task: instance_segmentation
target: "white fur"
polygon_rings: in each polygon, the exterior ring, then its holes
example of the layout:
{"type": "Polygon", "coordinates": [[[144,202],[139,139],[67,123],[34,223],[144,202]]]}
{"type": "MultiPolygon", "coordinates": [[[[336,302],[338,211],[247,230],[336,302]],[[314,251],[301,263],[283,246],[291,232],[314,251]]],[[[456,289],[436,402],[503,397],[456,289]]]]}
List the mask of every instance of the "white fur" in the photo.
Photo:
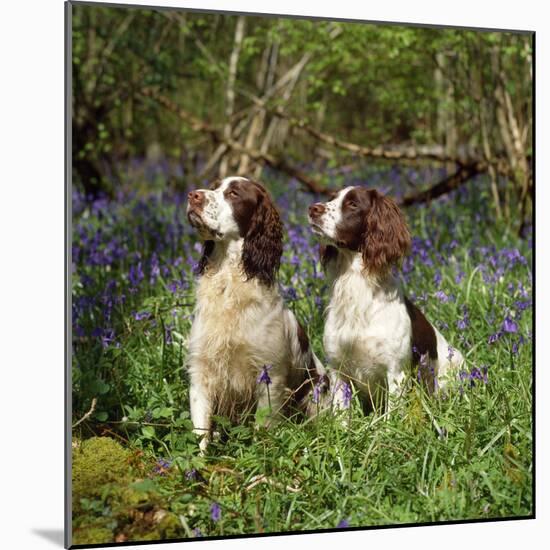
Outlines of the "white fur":
{"type": "MultiPolygon", "coordinates": [[[[225,191],[232,181],[237,180],[246,180],[246,178],[238,177],[230,177],[223,179],[219,187],[214,190],[205,189],[201,190],[205,197],[205,203],[202,210],[201,217],[205,227],[198,230],[203,237],[217,241],[239,238],[239,228],[234,218],[231,206],[224,196],[225,191]]],[[[189,212],[191,204],[187,204],[187,211],[189,212]]]]}
{"type": "MultiPolygon", "coordinates": [[[[338,248],[338,256],[328,264],[328,275],[332,282],[331,291],[324,332],[324,348],[330,364],[331,385],[336,388],[339,381],[351,381],[359,393],[359,397],[366,402],[372,400],[376,403],[389,389],[390,397],[396,396],[401,389],[405,374],[410,367],[412,359],[412,329],[402,290],[397,280],[391,274],[382,280],[369,276],[365,271],[361,253],[338,248]]],[[[437,339],[438,359],[430,365],[437,375],[437,385],[440,389],[444,384],[450,369],[458,368],[464,362],[459,350],[453,350],[453,357],[449,360],[448,343],[434,327],[437,339]]],[[[336,198],[325,204],[325,211],[317,222],[317,227],[327,241],[332,242],[336,239],[336,227],[342,216],[340,207],[349,187],[339,193],[336,198]]],[[[337,392],[335,396],[336,406],[342,406],[342,394],[337,392]]]]}
{"type": "Polygon", "coordinates": [[[309,215],[309,222],[311,225],[313,231],[324,240],[331,241],[336,240],[336,231],[337,225],[342,221],[342,203],[347,192],[354,187],[347,187],[340,191],[339,191],[335,198],[325,204],[325,211],[320,219],[314,221],[309,215]]]}
{"type": "Polygon", "coordinates": [[[201,442],[201,451],[205,449],[210,436],[213,414],[224,415],[237,422],[246,411],[254,412],[255,407],[271,407],[268,424],[273,423],[281,413],[291,396],[292,389],[296,389],[305,378],[307,366],[313,361],[320,375],[325,370],[309,348],[304,354],[299,345],[297,322],[292,312],[286,309],[276,286],[267,287],[254,278],[248,280],[242,269],[241,260],[243,240],[234,229],[231,208],[223,198],[223,192],[232,179],[227,178],[216,191],[205,191],[207,199],[203,221],[220,234],[207,268],[197,285],[195,315],[190,335],[188,365],[191,382],[190,400],[192,420],[196,433],[205,435],[201,442]],[[272,382],[269,386],[256,382],[264,365],[272,365],[268,373],[272,382]]]}

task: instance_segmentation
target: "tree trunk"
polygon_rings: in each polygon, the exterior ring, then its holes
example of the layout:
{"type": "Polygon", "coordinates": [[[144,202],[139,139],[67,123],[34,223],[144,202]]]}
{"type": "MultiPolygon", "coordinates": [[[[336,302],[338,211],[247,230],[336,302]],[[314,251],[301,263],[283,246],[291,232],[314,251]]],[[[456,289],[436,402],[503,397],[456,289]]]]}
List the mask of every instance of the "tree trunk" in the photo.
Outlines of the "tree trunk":
{"type": "MultiPolygon", "coordinates": [[[[239,57],[245,30],[245,22],[246,20],[244,16],[239,16],[236,25],[233,49],[230,57],[228,77],[226,89],[225,114],[226,121],[223,133],[225,139],[230,139],[232,130],[231,119],[234,110],[235,92],[235,84],[239,57]]],[[[226,154],[222,159],[219,170],[219,177],[226,177],[229,165],[229,155],[226,154]]]]}

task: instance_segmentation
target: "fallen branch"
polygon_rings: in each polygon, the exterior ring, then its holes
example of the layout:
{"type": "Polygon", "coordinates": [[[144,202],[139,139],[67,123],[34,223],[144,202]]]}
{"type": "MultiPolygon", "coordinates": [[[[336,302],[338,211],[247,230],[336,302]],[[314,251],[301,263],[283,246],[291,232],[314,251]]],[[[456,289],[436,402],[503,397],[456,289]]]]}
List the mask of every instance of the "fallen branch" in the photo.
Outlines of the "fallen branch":
{"type": "Polygon", "coordinates": [[[97,398],[93,397],[90,408],[84,415],[83,417],[72,425],[72,428],[74,428],[91,416],[95,410],[96,405],[97,401],[97,398]]]}
{"type": "Polygon", "coordinates": [[[448,176],[441,181],[427,189],[418,193],[406,196],[398,202],[400,205],[405,207],[414,204],[428,202],[452,191],[456,189],[475,176],[487,170],[488,164],[481,162],[477,162],[470,164],[461,166],[456,172],[448,176]]]}
{"type": "MultiPolygon", "coordinates": [[[[281,490],[284,486],[283,484],[272,479],[267,477],[265,474],[254,475],[249,481],[249,484],[244,488],[248,492],[250,491],[258,485],[262,484],[266,484],[270,486],[273,486],[281,490]]],[[[299,493],[301,490],[299,482],[295,482],[295,485],[286,485],[285,489],[289,492],[294,493],[299,493]]]]}
{"type": "MultiPolygon", "coordinates": [[[[303,120],[290,116],[280,106],[273,108],[268,107],[267,101],[251,94],[246,95],[254,104],[258,108],[273,116],[286,120],[291,127],[304,131],[316,140],[329,146],[349,152],[360,157],[394,161],[429,161],[448,164],[452,163],[459,167],[458,171],[464,175],[472,167],[477,165],[481,173],[489,169],[489,164],[478,158],[470,151],[465,150],[463,154],[456,156],[448,155],[442,147],[432,145],[408,146],[398,146],[390,147],[386,146],[366,147],[340,139],[315,129],[303,120]]],[[[491,160],[490,165],[491,169],[503,176],[510,177],[510,167],[504,155],[495,155],[491,160]]]]}
{"type": "MultiPolygon", "coordinates": [[[[322,186],[314,179],[282,159],[256,149],[251,149],[244,147],[238,142],[231,138],[224,137],[223,132],[215,126],[201,120],[182,109],[165,96],[150,89],[144,89],[141,93],[145,96],[153,99],[175,114],[189,125],[195,131],[208,133],[218,143],[222,143],[238,153],[248,155],[253,161],[264,163],[276,170],[284,172],[302,183],[310,192],[323,195],[329,195],[333,190],[322,186]]],[[[407,196],[399,201],[400,205],[406,207],[411,205],[430,201],[456,189],[473,177],[488,170],[488,163],[481,161],[476,161],[465,163],[449,157],[436,155],[441,162],[446,159],[450,162],[456,162],[459,167],[457,171],[424,191],[407,196]]],[[[381,158],[397,160],[414,159],[414,152],[410,151],[406,154],[398,154],[390,155],[390,151],[379,148],[372,149],[364,148],[354,144],[345,144],[358,152],[362,150],[365,155],[367,151],[376,154],[380,153],[381,158]]],[[[344,143],[329,137],[333,142],[344,143]]],[[[424,158],[436,158],[429,156],[425,156],[424,158]]],[[[500,167],[502,171],[505,167],[500,167]]]]}
{"type": "Polygon", "coordinates": [[[269,108],[267,102],[248,93],[248,96],[258,108],[265,110],[270,115],[284,119],[294,128],[304,131],[315,139],[332,147],[344,150],[358,156],[388,160],[405,160],[412,161],[429,160],[444,163],[452,163],[462,165],[475,161],[472,159],[468,160],[465,156],[461,157],[449,155],[433,146],[387,147],[378,146],[373,148],[363,146],[340,139],[315,129],[303,120],[295,118],[286,113],[281,107],[269,108]]]}
{"type": "Polygon", "coordinates": [[[322,186],[316,181],[297,168],[292,166],[282,159],[256,149],[246,148],[232,138],[224,136],[223,132],[215,126],[201,120],[181,108],[167,97],[148,88],[142,90],[141,94],[156,101],[161,105],[178,116],[182,120],[186,122],[195,131],[208,133],[218,143],[223,143],[236,152],[241,154],[245,154],[255,161],[264,163],[277,170],[284,172],[301,182],[310,192],[328,195],[332,191],[322,186]]]}

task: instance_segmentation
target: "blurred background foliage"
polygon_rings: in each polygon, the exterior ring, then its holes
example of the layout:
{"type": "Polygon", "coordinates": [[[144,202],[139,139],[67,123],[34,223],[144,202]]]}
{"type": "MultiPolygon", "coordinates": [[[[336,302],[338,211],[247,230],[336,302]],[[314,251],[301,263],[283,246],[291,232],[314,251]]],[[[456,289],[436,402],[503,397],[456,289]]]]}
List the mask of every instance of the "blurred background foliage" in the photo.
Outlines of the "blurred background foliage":
{"type": "MultiPolygon", "coordinates": [[[[176,167],[168,184],[178,190],[229,173],[245,173],[260,177],[266,164],[299,180],[306,188],[318,192],[328,186],[326,168],[361,162],[443,164],[447,172],[442,181],[422,182],[410,187],[412,196],[441,183],[440,195],[482,173],[490,175],[494,216],[514,219],[520,233],[531,213],[532,175],[532,35],[527,33],[489,32],[248,16],[152,9],[104,7],[73,4],[73,174],[75,183],[89,196],[113,195],[122,184],[131,159],[161,160],[176,167]]],[[[430,193],[419,197],[420,202],[433,198],[430,193]]]]}

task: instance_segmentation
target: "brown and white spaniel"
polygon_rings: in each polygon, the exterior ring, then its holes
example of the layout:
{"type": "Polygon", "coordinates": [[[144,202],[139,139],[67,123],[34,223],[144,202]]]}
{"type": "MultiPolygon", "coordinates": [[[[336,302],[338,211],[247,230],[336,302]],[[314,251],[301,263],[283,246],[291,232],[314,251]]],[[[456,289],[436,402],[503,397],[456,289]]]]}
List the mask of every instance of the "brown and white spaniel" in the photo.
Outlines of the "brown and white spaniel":
{"type": "Polygon", "coordinates": [[[229,177],[216,181],[211,188],[189,192],[187,214],[191,225],[196,228],[204,243],[203,254],[199,264],[200,278],[197,285],[195,314],[189,339],[188,364],[191,382],[190,393],[191,417],[196,433],[204,435],[200,445],[203,452],[210,438],[213,415],[226,416],[236,423],[258,407],[271,410],[266,424],[270,424],[280,415],[297,408],[307,409],[307,396],[324,369],[310,347],[306,334],[291,311],[285,307],[276,283],[282,252],[283,227],[278,213],[267,191],[258,183],[242,177],[229,177]]]}
{"type": "MultiPolygon", "coordinates": [[[[408,252],[410,247],[410,234],[402,213],[394,201],[375,190],[361,187],[348,187],[338,192],[328,203],[318,203],[309,207],[309,222],[313,231],[322,239],[321,258],[332,284],[324,332],[324,349],[331,367],[329,372],[332,388],[347,386],[338,381],[352,382],[357,389],[363,409],[367,412],[387,403],[387,389],[391,398],[399,393],[408,368],[412,365],[429,390],[433,391],[443,384],[452,367],[459,367],[463,360],[459,351],[450,348],[446,340],[413,303],[405,297],[392,270],[408,252]]],[[[346,397],[341,390],[334,397],[336,405],[341,407],[346,397]]]]}

